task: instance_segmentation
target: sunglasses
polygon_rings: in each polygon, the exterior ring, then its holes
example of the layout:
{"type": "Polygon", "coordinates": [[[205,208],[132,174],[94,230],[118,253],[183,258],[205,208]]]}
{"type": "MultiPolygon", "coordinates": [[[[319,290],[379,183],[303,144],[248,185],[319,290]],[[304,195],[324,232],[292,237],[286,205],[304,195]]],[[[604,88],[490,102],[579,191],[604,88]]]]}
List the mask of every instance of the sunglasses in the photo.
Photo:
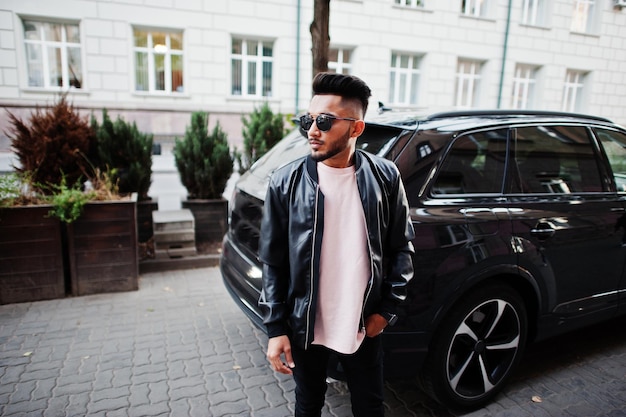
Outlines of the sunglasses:
{"type": "Polygon", "coordinates": [[[315,121],[317,127],[320,131],[325,132],[330,130],[335,120],[342,120],[355,121],[359,119],[351,118],[343,118],[325,114],[321,114],[313,118],[309,113],[300,117],[300,128],[302,133],[305,137],[309,136],[306,133],[311,127],[314,121],[315,121]]]}

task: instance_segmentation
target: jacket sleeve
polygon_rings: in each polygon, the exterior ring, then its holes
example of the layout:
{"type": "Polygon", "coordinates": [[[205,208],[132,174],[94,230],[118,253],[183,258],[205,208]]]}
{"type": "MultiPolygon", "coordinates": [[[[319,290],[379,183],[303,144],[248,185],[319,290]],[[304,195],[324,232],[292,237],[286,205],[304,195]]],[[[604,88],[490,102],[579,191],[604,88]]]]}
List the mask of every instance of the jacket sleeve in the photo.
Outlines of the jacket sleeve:
{"type": "Polygon", "coordinates": [[[385,272],[382,289],[382,297],[380,312],[396,314],[397,306],[406,299],[408,282],[413,278],[413,257],[414,249],[412,243],[414,236],[414,230],[410,219],[409,206],[405,190],[398,171],[394,164],[395,175],[390,187],[388,196],[389,208],[389,225],[384,244],[385,250],[384,255],[385,272]]]}
{"type": "Polygon", "coordinates": [[[263,321],[267,328],[269,337],[273,337],[287,334],[288,330],[287,322],[288,314],[286,303],[289,284],[289,268],[287,243],[288,239],[288,212],[285,201],[286,193],[271,179],[265,199],[259,242],[259,259],[263,265],[262,276],[262,288],[259,303],[263,316],[263,321]]]}

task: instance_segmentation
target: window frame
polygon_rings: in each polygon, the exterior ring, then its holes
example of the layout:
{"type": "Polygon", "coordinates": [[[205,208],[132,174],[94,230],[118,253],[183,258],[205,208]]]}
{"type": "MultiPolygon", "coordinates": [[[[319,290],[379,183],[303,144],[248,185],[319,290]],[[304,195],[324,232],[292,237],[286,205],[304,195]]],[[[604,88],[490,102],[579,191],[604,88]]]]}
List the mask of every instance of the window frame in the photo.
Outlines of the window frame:
{"type": "Polygon", "coordinates": [[[389,101],[391,105],[402,106],[415,106],[419,104],[421,76],[421,66],[424,56],[417,54],[392,51],[389,72],[389,101]],[[407,57],[407,67],[402,66],[402,59],[407,57]]]}
{"type": "Polygon", "coordinates": [[[522,14],[520,20],[521,24],[531,26],[536,26],[543,27],[547,26],[548,18],[547,14],[548,6],[548,0],[523,0],[522,7],[522,14]]]}
{"type": "Polygon", "coordinates": [[[425,6],[425,0],[394,0],[394,4],[397,6],[410,8],[414,8],[423,9],[425,6]]]}
{"type": "Polygon", "coordinates": [[[592,34],[596,31],[595,18],[597,11],[597,0],[574,0],[573,4],[572,19],[570,27],[570,32],[585,34],[592,34]]]}
{"type": "Polygon", "coordinates": [[[184,30],[160,29],[151,29],[140,27],[132,27],[133,85],[133,92],[139,94],[162,95],[181,95],[185,94],[185,79],[184,30]],[[147,76],[148,89],[139,89],[139,71],[138,54],[145,54],[147,63],[146,73],[142,75],[147,76]],[[179,57],[182,68],[180,79],[182,90],[174,89],[173,72],[172,64],[173,62],[173,57],[179,57]],[[157,66],[156,60],[158,56],[163,56],[163,89],[158,89],[156,72],[157,66]],[[158,48],[159,44],[154,45],[154,34],[165,35],[165,43],[164,48],[158,48]],[[146,34],[146,46],[137,46],[136,40],[138,31],[146,34]],[[173,49],[171,39],[173,34],[180,35],[180,39],[181,49],[173,49]]]}
{"type": "Polygon", "coordinates": [[[575,112],[581,112],[584,101],[584,97],[586,82],[588,74],[587,72],[579,70],[568,69],[566,72],[563,89],[561,108],[562,111],[575,112]]]}
{"type": "Polygon", "coordinates": [[[455,78],[455,106],[459,108],[472,108],[477,105],[479,99],[484,62],[479,60],[460,58],[457,62],[457,68],[455,78]],[[461,71],[461,68],[467,65],[470,65],[470,72],[461,71]]]}
{"type": "Polygon", "coordinates": [[[275,42],[274,40],[233,36],[231,39],[230,60],[231,67],[230,74],[230,97],[255,98],[269,98],[273,97],[274,85],[274,52],[275,42]],[[240,69],[241,75],[238,80],[240,88],[239,94],[235,94],[235,69],[234,65],[236,61],[240,62],[240,69]],[[250,64],[255,64],[254,89],[254,93],[250,93],[250,76],[249,72],[250,64]],[[269,94],[265,94],[264,86],[265,72],[266,64],[269,64],[270,68],[269,73],[269,94]],[[248,54],[248,44],[256,44],[256,55],[248,54]],[[233,52],[236,41],[241,42],[241,53],[237,53],[233,52]],[[264,49],[266,45],[271,45],[271,55],[267,56],[264,55],[264,49]]]}
{"type": "Polygon", "coordinates": [[[333,72],[348,75],[352,73],[352,64],[351,60],[355,49],[343,47],[331,47],[329,52],[329,56],[331,55],[330,51],[337,51],[337,60],[332,62],[329,58],[328,65],[329,72],[333,72]],[[344,60],[344,55],[348,55],[348,61],[344,60]]]}
{"type": "Polygon", "coordinates": [[[469,17],[480,18],[486,18],[488,14],[489,0],[461,0],[461,15],[469,17]]]}
{"type": "Polygon", "coordinates": [[[79,91],[84,91],[85,77],[82,35],[80,22],[72,21],[62,21],[27,18],[20,18],[23,31],[24,58],[26,66],[26,87],[31,89],[57,91],[72,89],[79,91]],[[41,70],[41,85],[31,84],[31,73],[35,70],[31,66],[31,52],[29,45],[39,50],[41,70]],[[53,75],[50,59],[50,52],[52,48],[59,51],[60,62],[55,61],[61,68],[60,74],[55,75],[61,79],[61,85],[55,85],[50,82],[53,75]],[[46,40],[46,26],[59,25],[61,30],[61,41],[46,40]],[[70,74],[71,61],[70,49],[77,49],[78,65],[78,75],[72,78],[70,74]],[[38,24],[38,39],[28,39],[26,27],[27,23],[38,24]],[[69,41],[67,32],[68,26],[75,27],[78,43],[69,41]]]}
{"type": "Polygon", "coordinates": [[[511,108],[520,110],[532,108],[536,97],[535,96],[537,81],[537,75],[540,67],[529,64],[517,63],[515,69],[513,77],[513,86],[511,98],[511,108]]]}

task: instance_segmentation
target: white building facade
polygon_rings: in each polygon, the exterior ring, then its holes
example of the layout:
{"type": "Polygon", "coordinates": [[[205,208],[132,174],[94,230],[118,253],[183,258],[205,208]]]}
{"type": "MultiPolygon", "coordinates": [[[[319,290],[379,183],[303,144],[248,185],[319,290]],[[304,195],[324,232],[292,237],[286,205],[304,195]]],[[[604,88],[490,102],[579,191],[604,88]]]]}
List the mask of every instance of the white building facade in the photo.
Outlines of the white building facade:
{"type": "MultiPolygon", "coordinates": [[[[154,134],[157,141],[183,135],[192,111],[208,111],[211,125],[219,120],[235,146],[241,142],[241,117],[266,101],[274,111],[290,115],[305,111],[309,100],[312,71],[310,24],[313,18],[313,0],[0,0],[0,106],[20,116],[27,116],[34,107],[53,103],[61,92],[69,92],[69,100],[83,112],[100,116],[102,108],[136,123],[141,131],[154,134]]],[[[626,125],[626,9],[618,5],[622,0],[334,0],[330,1],[331,70],[359,75],[373,90],[371,112],[379,101],[390,107],[423,109],[429,111],[476,108],[559,110],[596,114],[626,125]]],[[[0,113],[0,146],[6,143],[7,113],[0,113]]]]}

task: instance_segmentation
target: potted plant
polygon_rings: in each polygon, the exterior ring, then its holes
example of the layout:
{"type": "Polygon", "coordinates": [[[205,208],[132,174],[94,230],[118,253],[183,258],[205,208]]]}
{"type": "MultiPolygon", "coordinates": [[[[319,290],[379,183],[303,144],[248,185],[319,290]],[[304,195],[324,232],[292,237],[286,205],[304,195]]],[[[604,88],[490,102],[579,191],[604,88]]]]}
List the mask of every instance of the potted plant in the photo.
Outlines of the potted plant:
{"type": "Polygon", "coordinates": [[[197,245],[210,244],[216,242],[220,242],[227,229],[227,217],[228,201],[221,196],[233,171],[234,160],[229,147],[226,133],[222,129],[218,121],[209,135],[208,128],[208,114],[201,112],[194,112],[191,116],[191,124],[186,129],[184,138],[180,139],[176,138],[173,151],[175,162],[181,181],[188,193],[187,199],[183,201],[182,206],[191,210],[195,220],[195,236],[197,245]]]}
{"type": "Polygon", "coordinates": [[[60,219],[47,215],[52,207],[23,187],[26,182],[17,174],[0,175],[0,304],[16,303],[63,298],[66,294],[65,273],[62,246],[62,231],[60,219]]]}
{"type": "Polygon", "coordinates": [[[97,159],[96,164],[102,172],[110,172],[113,182],[117,184],[120,194],[125,195],[137,193],[137,221],[138,241],[142,243],[146,242],[153,236],[152,211],[158,210],[158,203],[148,196],[152,178],[152,159],[153,135],[140,132],[135,123],[129,123],[118,116],[116,120],[112,121],[106,109],[102,110],[102,121],[101,125],[92,114],[91,125],[96,134],[97,142],[97,159]]]}
{"type": "MultiPolygon", "coordinates": [[[[63,264],[65,291],[75,295],[81,295],[102,292],[137,289],[138,284],[136,225],[136,204],[133,198],[122,199],[115,190],[114,183],[106,178],[91,162],[96,159],[96,136],[86,117],[81,117],[63,95],[55,104],[45,109],[37,109],[26,122],[9,113],[11,127],[8,135],[20,165],[14,168],[21,177],[30,180],[21,184],[21,189],[37,196],[47,204],[45,218],[50,219],[59,218],[61,238],[53,244],[61,253],[56,262],[63,264]],[[93,186],[91,190],[84,187],[87,182],[93,186]]],[[[10,222],[16,225],[18,215],[13,213],[10,222]]],[[[17,213],[21,207],[15,207],[17,213]]],[[[0,213],[7,218],[7,213],[0,213]]],[[[14,245],[10,240],[7,245],[14,245]]]]}
{"type": "Polygon", "coordinates": [[[243,128],[242,131],[244,148],[242,153],[236,150],[235,155],[239,168],[239,173],[242,174],[250,168],[253,164],[279,141],[282,139],[286,131],[284,117],[281,113],[274,114],[266,101],[261,107],[257,108],[247,117],[242,117],[243,128]]]}

